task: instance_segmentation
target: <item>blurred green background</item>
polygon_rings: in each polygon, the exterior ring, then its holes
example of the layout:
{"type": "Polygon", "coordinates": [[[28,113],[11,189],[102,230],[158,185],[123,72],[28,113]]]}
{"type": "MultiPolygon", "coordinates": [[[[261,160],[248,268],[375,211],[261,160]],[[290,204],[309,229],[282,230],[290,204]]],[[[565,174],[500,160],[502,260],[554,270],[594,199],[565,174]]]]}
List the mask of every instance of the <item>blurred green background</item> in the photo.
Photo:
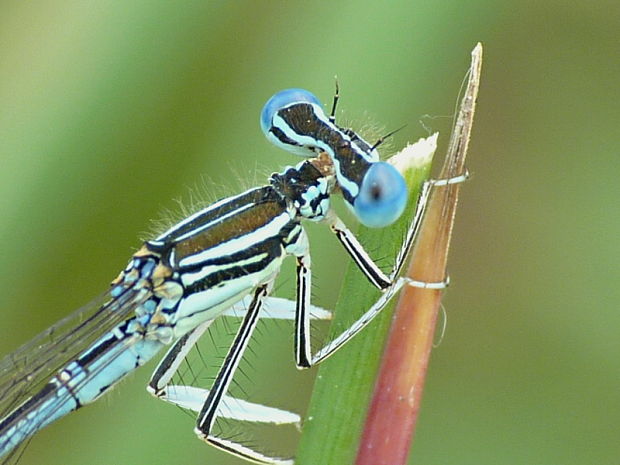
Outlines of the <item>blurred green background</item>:
{"type": "MultiPolygon", "coordinates": [[[[620,112],[620,4],[616,1],[581,2],[545,1],[398,2],[98,1],[61,0],[30,2],[0,1],[0,306],[2,313],[1,355],[13,349],[99,293],[123,266],[163,207],[176,208],[173,198],[187,198],[188,186],[236,186],[263,181],[266,174],[299,160],[268,145],[260,132],[257,118],[265,100],[281,87],[307,87],[329,104],[337,74],[341,85],[341,120],[359,128],[371,120],[389,129],[408,125],[394,137],[394,148],[440,129],[444,149],[459,89],[477,40],[486,45],[482,84],[469,159],[472,180],[463,189],[450,262],[452,285],[445,297],[448,330],[433,354],[411,464],[620,464],[620,330],[618,271],[620,145],[616,139],[620,112]]],[[[38,435],[24,454],[23,464],[242,464],[194,439],[192,419],[144,392],[152,363],[96,404],[67,417],[38,435]]],[[[303,412],[311,389],[312,374],[294,375],[290,326],[284,324],[264,334],[253,363],[253,377],[279,381],[270,387],[272,404],[303,412]]],[[[311,228],[317,303],[332,305],[346,258],[328,232],[311,228]]]]}

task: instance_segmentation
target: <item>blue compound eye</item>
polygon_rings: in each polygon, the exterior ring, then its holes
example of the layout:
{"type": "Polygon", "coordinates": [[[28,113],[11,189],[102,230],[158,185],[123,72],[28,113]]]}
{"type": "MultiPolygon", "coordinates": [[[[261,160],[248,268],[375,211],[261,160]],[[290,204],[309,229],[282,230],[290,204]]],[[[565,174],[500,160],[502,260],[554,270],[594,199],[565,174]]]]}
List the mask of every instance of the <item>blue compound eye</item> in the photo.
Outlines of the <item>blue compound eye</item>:
{"type": "Polygon", "coordinates": [[[268,134],[273,125],[273,118],[276,112],[282,108],[295,103],[303,103],[303,102],[315,104],[322,107],[322,105],[316,96],[307,90],[296,88],[282,90],[272,96],[267,102],[263,108],[260,119],[262,131],[268,136],[268,134]]]}
{"type": "Polygon", "coordinates": [[[368,170],[362,181],[359,193],[354,202],[354,211],[360,222],[369,227],[384,227],[396,221],[402,213],[407,203],[407,187],[403,177],[396,168],[385,162],[375,162],[368,170]]]}

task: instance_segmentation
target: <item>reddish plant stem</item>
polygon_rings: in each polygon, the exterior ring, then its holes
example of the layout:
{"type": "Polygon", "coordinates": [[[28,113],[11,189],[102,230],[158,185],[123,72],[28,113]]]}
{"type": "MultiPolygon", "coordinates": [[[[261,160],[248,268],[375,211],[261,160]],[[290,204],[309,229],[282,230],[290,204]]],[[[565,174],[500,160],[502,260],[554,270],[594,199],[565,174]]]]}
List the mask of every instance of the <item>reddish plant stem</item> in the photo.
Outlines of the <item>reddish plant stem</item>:
{"type": "MultiPolygon", "coordinates": [[[[397,465],[406,464],[419,410],[433,340],[436,321],[441,302],[441,291],[406,286],[399,299],[383,356],[380,370],[358,451],[356,465],[397,465]]],[[[420,281],[437,282],[445,279],[447,257],[457,203],[460,184],[453,184],[434,188],[406,276],[420,281]]],[[[439,178],[446,179],[463,174],[478,89],[483,48],[478,44],[473,51],[469,80],[451,138],[447,156],[439,178]]]]}

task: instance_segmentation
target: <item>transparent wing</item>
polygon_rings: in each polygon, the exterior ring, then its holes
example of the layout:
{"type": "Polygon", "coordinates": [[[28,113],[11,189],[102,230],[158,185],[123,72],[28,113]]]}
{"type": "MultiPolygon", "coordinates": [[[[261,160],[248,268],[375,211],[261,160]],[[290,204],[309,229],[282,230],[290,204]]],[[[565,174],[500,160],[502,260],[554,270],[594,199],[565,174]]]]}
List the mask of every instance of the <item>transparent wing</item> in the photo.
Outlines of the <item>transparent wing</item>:
{"type": "MultiPolygon", "coordinates": [[[[92,301],[52,326],[12,353],[5,356],[0,362],[0,421],[33,396],[41,391],[54,375],[69,363],[75,359],[103,335],[124,321],[135,316],[134,310],[150,296],[150,292],[144,289],[129,288],[124,290],[120,295],[112,296],[111,289],[103,293],[92,301]]],[[[113,348],[110,361],[125,351],[135,340],[129,339],[113,348]]],[[[64,394],[56,396],[56,401],[60,406],[71,393],[66,390],[64,394]]],[[[14,451],[1,463],[6,463],[11,457],[20,456],[19,452],[14,451]]],[[[91,378],[106,367],[102,367],[87,377],[91,378]]],[[[0,428],[0,437],[7,433],[0,428]]],[[[38,429],[37,425],[32,425],[33,431],[38,429]]]]}
{"type": "Polygon", "coordinates": [[[105,292],[70,315],[61,320],[13,352],[5,356],[0,362],[0,416],[3,416],[40,388],[61,368],[76,357],[103,334],[133,315],[134,310],[150,295],[146,292],[129,289],[114,299],[111,295],[111,289],[105,292]]]}

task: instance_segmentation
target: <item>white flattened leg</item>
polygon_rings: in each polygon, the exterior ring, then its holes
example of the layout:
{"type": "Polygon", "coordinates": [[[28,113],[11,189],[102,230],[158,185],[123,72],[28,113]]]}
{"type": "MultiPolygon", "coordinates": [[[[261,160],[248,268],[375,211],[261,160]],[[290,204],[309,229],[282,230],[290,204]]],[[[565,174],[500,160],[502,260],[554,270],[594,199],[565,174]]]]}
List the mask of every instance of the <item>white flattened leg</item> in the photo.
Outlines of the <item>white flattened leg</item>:
{"type": "MultiPolygon", "coordinates": [[[[262,423],[268,423],[277,425],[292,424],[299,426],[301,420],[300,416],[294,413],[271,407],[269,407],[224,395],[218,408],[216,416],[238,421],[244,421],[262,423]]],[[[158,397],[162,400],[199,413],[203,407],[206,400],[211,390],[191,386],[175,385],[168,385],[166,388],[166,395],[158,397]]]]}
{"type": "MultiPolygon", "coordinates": [[[[275,319],[294,320],[296,312],[296,302],[292,300],[270,296],[265,299],[259,315],[259,319],[275,319]]],[[[235,304],[221,314],[222,316],[237,317],[243,317],[247,309],[251,302],[251,297],[247,296],[239,302],[235,304]]],[[[329,310],[316,306],[310,304],[309,311],[310,320],[331,320],[332,314],[329,310]]]]}
{"type": "Polygon", "coordinates": [[[170,381],[190,351],[214,320],[207,320],[188,333],[178,339],[166,353],[154,371],[147,386],[147,391],[158,398],[164,398],[167,394],[166,389],[170,381]]]}
{"type": "MultiPolygon", "coordinates": [[[[163,400],[176,403],[172,398],[167,398],[166,392],[168,384],[191,349],[214,321],[210,320],[203,323],[189,333],[177,340],[164,356],[154,371],[147,388],[150,393],[163,400]]],[[[260,310],[259,318],[294,320],[296,315],[296,301],[275,297],[266,297],[263,306],[260,310]]],[[[252,299],[250,295],[246,297],[223,312],[222,316],[241,318],[245,316],[252,299]]],[[[331,312],[323,308],[311,305],[309,313],[310,319],[323,320],[330,320],[332,316],[331,312]]]]}
{"type": "Polygon", "coordinates": [[[263,285],[254,291],[254,297],[241,324],[229,351],[200,410],[195,431],[199,438],[221,449],[246,460],[261,464],[282,465],[292,465],[292,459],[285,459],[268,456],[236,442],[213,435],[211,430],[221,410],[222,402],[257,323],[261,306],[269,290],[269,285],[263,285]]]}
{"type": "Polygon", "coordinates": [[[357,320],[348,328],[318,351],[312,358],[311,366],[319,363],[331,355],[357,334],[375,318],[385,307],[404,285],[411,285],[417,287],[428,289],[442,289],[447,286],[448,281],[428,283],[409,279],[410,278],[400,277],[391,286],[384,290],[377,301],[357,320]]]}
{"type": "MultiPolygon", "coordinates": [[[[214,320],[206,321],[174,343],[156,369],[147,387],[148,391],[162,400],[199,413],[195,431],[199,438],[212,445],[251,462],[275,465],[293,465],[293,460],[267,456],[239,443],[213,435],[210,430],[218,417],[241,421],[248,421],[275,424],[292,424],[299,427],[300,417],[294,413],[249,402],[227,396],[226,392],[259,318],[262,313],[261,308],[269,290],[269,284],[257,288],[251,301],[231,310],[228,316],[240,317],[244,319],[210,390],[191,386],[181,386],[168,384],[187,355],[214,320]]],[[[283,299],[279,299],[273,302],[279,318],[293,318],[292,305],[283,299]]],[[[317,309],[317,313],[323,318],[332,315],[322,309],[317,309]]]]}

